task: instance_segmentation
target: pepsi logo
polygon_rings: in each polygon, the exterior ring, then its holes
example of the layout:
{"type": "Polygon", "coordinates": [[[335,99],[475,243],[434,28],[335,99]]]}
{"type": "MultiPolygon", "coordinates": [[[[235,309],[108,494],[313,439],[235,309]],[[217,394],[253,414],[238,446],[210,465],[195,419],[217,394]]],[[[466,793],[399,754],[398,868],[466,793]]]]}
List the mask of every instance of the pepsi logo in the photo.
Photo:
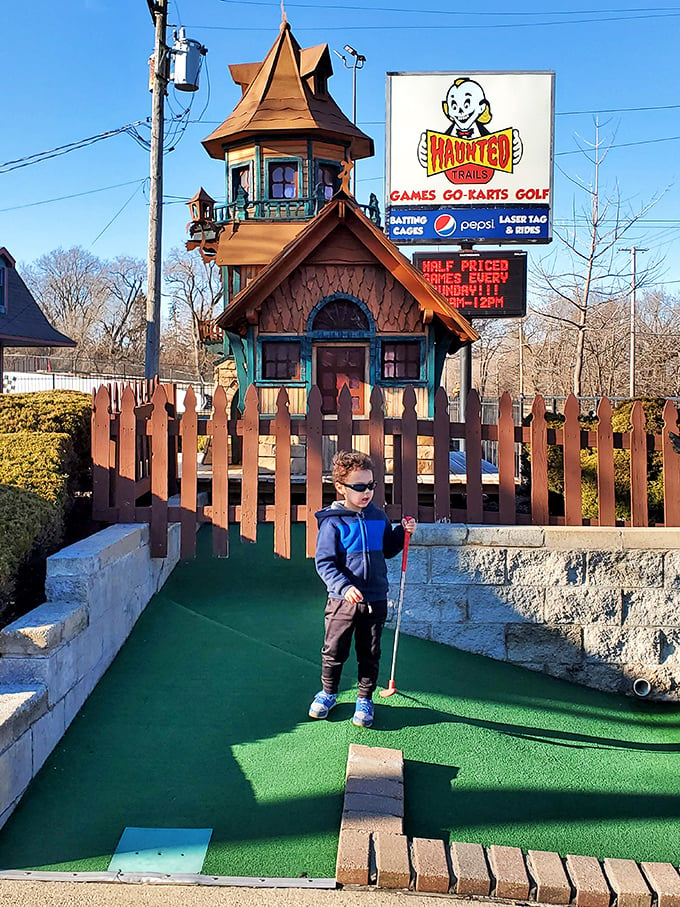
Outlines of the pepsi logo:
{"type": "Polygon", "coordinates": [[[439,235],[445,237],[452,235],[456,231],[457,225],[455,218],[449,213],[437,215],[433,225],[435,232],[439,235]]]}

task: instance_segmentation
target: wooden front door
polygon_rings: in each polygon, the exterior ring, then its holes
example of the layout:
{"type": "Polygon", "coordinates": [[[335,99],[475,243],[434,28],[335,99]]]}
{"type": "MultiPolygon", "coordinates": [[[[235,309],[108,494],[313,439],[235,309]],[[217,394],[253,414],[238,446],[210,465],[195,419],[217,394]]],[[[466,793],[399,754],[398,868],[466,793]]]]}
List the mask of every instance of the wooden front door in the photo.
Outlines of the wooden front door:
{"type": "Polygon", "coordinates": [[[316,382],[322,394],[322,413],[327,414],[337,414],[337,401],[341,388],[347,384],[352,398],[352,412],[362,416],[365,412],[366,348],[361,346],[317,346],[316,351],[316,382]]]}

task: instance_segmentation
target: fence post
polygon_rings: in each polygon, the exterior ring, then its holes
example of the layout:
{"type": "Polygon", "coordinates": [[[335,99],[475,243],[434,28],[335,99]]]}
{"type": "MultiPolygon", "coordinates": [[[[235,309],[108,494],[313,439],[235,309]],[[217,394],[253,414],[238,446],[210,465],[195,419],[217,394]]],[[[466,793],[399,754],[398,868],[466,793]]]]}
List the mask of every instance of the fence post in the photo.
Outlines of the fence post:
{"type": "Polygon", "coordinates": [[[352,406],[352,397],[348,386],[345,382],[342,387],[338,396],[337,417],[338,445],[338,450],[353,450],[353,428],[352,421],[353,417],[352,406]]]}
{"type": "Polygon", "coordinates": [[[648,526],[649,522],[647,494],[647,448],[646,419],[642,404],[639,400],[634,403],[631,413],[630,457],[631,505],[631,525],[635,527],[648,526]]]}
{"type": "Polygon", "coordinates": [[[376,485],[373,501],[376,506],[382,509],[385,505],[385,420],[384,397],[381,387],[376,386],[371,390],[370,401],[369,424],[369,454],[374,465],[374,478],[376,485]]]}
{"type": "Polygon", "coordinates": [[[604,396],[600,401],[597,408],[598,425],[597,432],[597,473],[598,495],[598,525],[603,526],[616,526],[615,505],[614,448],[613,449],[612,408],[608,399],[604,396]]]}
{"type": "Polygon", "coordinates": [[[257,539],[259,465],[259,402],[257,388],[252,383],[248,388],[245,395],[245,407],[242,421],[243,429],[243,443],[241,497],[241,512],[240,531],[241,539],[254,544],[257,539]]]}
{"type": "Polygon", "coordinates": [[[481,407],[478,392],[473,388],[468,394],[466,403],[465,420],[466,455],[467,507],[467,522],[472,523],[483,523],[483,507],[481,473],[481,407]]]}
{"type": "Polygon", "coordinates": [[[403,392],[403,411],[401,424],[402,428],[401,438],[402,472],[402,516],[411,516],[418,520],[418,480],[416,395],[413,387],[409,385],[403,392]]]}
{"type": "Polygon", "coordinates": [[[499,501],[499,523],[505,525],[511,525],[516,523],[514,443],[515,431],[513,412],[513,402],[510,395],[506,390],[501,397],[499,407],[498,434],[499,501]]]}
{"type": "Polygon", "coordinates": [[[435,393],[434,408],[433,440],[434,452],[434,521],[449,521],[451,514],[450,475],[450,441],[448,396],[444,387],[440,386],[435,393]]]}
{"type": "Polygon", "coordinates": [[[197,428],[196,397],[191,384],[185,393],[184,410],[180,424],[181,449],[182,453],[181,488],[180,502],[181,506],[181,558],[186,559],[195,557],[196,551],[197,465],[198,454],[197,439],[197,428]]]}
{"type": "Polygon", "coordinates": [[[565,525],[574,526],[583,524],[581,484],[581,468],[580,455],[581,447],[579,415],[579,402],[572,392],[567,399],[564,410],[565,419],[563,435],[564,493],[565,525]]]}
{"type": "Polygon", "coordinates": [[[168,415],[166,409],[166,395],[162,385],[157,385],[152,398],[153,409],[150,422],[151,442],[151,491],[152,497],[150,531],[151,557],[167,557],[168,499],[168,415]]]}
{"type": "Polygon", "coordinates": [[[93,519],[98,520],[106,519],[105,512],[109,509],[110,479],[109,471],[110,419],[110,397],[106,387],[102,384],[94,396],[92,415],[93,489],[93,519]]]}
{"type": "Polygon", "coordinates": [[[539,525],[549,525],[548,491],[547,458],[547,425],[545,419],[545,403],[542,396],[537,394],[532,405],[532,419],[530,429],[531,467],[531,505],[532,523],[539,525]]]}
{"type": "Polygon", "coordinates": [[[120,480],[117,486],[117,491],[119,498],[119,519],[123,522],[135,522],[136,492],[136,426],[135,399],[133,389],[128,385],[123,391],[119,421],[119,445],[118,458],[120,474],[120,480]]]}
{"type": "Polygon", "coordinates": [[[307,400],[306,433],[306,505],[305,509],[306,531],[306,557],[313,557],[315,553],[318,527],[315,516],[316,511],[322,507],[323,499],[323,479],[322,446],[323,419],[321,410],[322,404],[322,397],[319,389],[315,384],[310,390],[307,400]]]}
{"type": "Polygon", "coordinates": [[[664,427],[662,437],[663,479],[664,503],[664,525],[671,527],[680,526],[680,455],[674,448],[669,435],[670,431],[677,432],[678,410],[669,399],[665,405],[663,412],[664,427]]]}
{"type": "Polygon", "coordinates": [[[274,530],[274,552],[277,556],[290,559],[291,486],[291,473],[290,450],[291,433],[289,405],[289,398],[286,388],[282,387],[277,395],[275,426],[274,430],[276,447],[275,455],[274,498],[275,521],[274,530]]]}
{"type": "Polygon", "coordinates": [[[213,475],[212,524],[213,550],[214,555],[218,557],[227,557],[229,553],[228,522],[229,499],[228,494],[228,441],[227,400],[224,386],[218,385],[214,394],[212,423],[213,475]]]}

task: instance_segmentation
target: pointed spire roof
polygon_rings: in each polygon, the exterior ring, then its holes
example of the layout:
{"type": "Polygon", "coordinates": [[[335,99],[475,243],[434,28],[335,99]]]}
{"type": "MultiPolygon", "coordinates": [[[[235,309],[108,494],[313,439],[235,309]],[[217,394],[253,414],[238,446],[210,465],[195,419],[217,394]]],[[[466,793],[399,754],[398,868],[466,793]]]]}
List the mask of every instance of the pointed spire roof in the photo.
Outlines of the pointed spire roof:
{"type": "Polygon", "coordinates": [[[351,143],[351,155],[354,160],[374,155],[373,141],[347,118],[327,92],[326,81],[333,73],[329,50],[326,44],[302,50],[290,31],[290,25],[283,21],[276,41],[262,63],[248,63],[229,66],[233,80],[242,87],[243,95],[232,114],[202,142],[211,157],[224,160],[224,146],[263,134],[280,133],[316,134],[321,138],[333,139],[351,143]]]}

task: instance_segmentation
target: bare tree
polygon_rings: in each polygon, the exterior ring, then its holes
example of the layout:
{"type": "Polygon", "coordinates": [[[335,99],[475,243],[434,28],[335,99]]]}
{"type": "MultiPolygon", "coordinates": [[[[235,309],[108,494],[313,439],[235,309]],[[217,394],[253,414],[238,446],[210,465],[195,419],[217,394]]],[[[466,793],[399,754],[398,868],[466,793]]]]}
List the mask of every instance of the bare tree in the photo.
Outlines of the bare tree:
{"type": "MultiPolygon", "coordinates": [[[[571,390],[578,396],[582,395],[588,334],[593,310],[617,300],[624,302],[630,288],[628,262],[623,256],[617,255],[622,239],[658,200],[658,196],[648,203],[636,209],[622,200],[617,184],[611,191],[602,190],[601,170],[613,142],[614,135],[606,141],[601,137],[599,124],[596,120],[594,143],[581,142],[580,149],[592,168],[592,180],[588,182],[568,177],[588,197],[582,209],[574,208],[569,226],[555,229],[555,235],[560,245],[560,251],[540,261],[535,267],[532,275],[537,293],[541,298],[541,303],[536,309],[544,319],[568,327],[573,343],[571,390]]],[[[655,274],[659,263],[653,262],[637,275],[637,289],[647,285],[655,274]]]]}
{"type": "Polygon", "coordinates": [[[171,318],[178,322],[183,314],[189,317],[191,336],[191,351],[195,372],[197,376],[209,369],[212,357],[206,352],[200,341],[199,323],[213,320],[216,316],[218,305],[222,298],[222,287],[219,271],[213,262],[205,262],[196,254],[192,254],[182,249],[174,248],[170,253],[166,261],[164,270],[165,282],[170,294],[170,306],[171,318]]]}
{"type": "Polygon", "coordinates": [[[74,355],[76,361],[89,353],[95,340],[97,318],[106,303],[108,293],[103,262],[95,256],[80,247],[75,247],[68,250],[59,248],[40,257],[34,264],[25,270],[24,274],[30,289],[43,310],[55,327],[77,342],[74,355]]]}
{"type": "Polygon", "coordinates": [[[638,301],[636,324],[637,353],[636,357],[638,386],[641,394],[656,394],[660,396],[677,396],[680,392],[680,297],[667,294],[662,290],[654,290],[643,295],[642,300],[638,301]]]}
{"type": "Polygon", "coordinates": [[[145,312],[146,302],[144,287],[146,276],[146,264],[141,260],[128,257],[120,257],[105,265],[104,280],[108,295],[108,300],[98,319],[98,346],[102,354],[112,360],[124,360],[134,362],[143,362],[145,344],[146,316],[145,312]]]}

